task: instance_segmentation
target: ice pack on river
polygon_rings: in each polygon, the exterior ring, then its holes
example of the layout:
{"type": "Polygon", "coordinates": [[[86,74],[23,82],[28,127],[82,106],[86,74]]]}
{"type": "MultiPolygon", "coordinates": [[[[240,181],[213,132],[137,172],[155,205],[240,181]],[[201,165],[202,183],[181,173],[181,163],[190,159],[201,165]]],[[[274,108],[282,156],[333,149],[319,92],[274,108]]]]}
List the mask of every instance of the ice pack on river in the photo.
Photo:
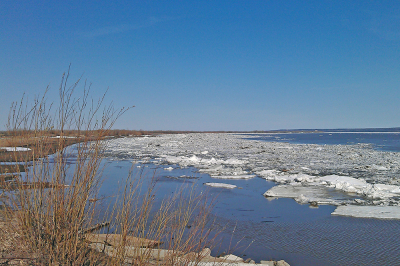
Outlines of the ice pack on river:
{"type": "Polygon", "coordinates": [[[110,191],[129,171],[134,162],[134,168],[158,179],[158,191],[156,195],[160,200],[183,184],[196,184],[196,194],[205,190],[218,199],[211,215],[219,227],[227,229],[222,234],[227,240],[220,245],[222,250],[230,249],[232,232],[235,240],[240,241],[242,247],[232,254],[256,260],[283,259],[291,265],[304,266],[371,265],[373,261],[384,265],[400,265],[400,135],[398,131],[380,134],[373,132],[346,132],[250,134],[246,133],[211,133],[167,134],[149,137],[119,138],[106,141],[107,147],[105,162],[107,163],[104,194],[109,195],[110,191]]]}
{"type": "Polygon", "coordinates": [[[194,166],[199,172],[209,174],[218,184],[230,179],[248,179],[259,177],[276,182],[276,186],[264,192],[264,197],[285,197],[292,198],[299,203],[318,205],[327,204],[341,206],[332,214],[350,216],[400,219],[400,184],[399,180],[400,160],[400,153],[374,150],[370,144],[340,145],[296,144],[250,140],[252,134],[202,133],[175,134],[152,137],[115,139],[107,142],[107,154],[114,157],[129,159],[159,164],[178,165],[182,167],[194,166]],[[339,194],[331,191],[342,192],[343,196],[339,194]]]}

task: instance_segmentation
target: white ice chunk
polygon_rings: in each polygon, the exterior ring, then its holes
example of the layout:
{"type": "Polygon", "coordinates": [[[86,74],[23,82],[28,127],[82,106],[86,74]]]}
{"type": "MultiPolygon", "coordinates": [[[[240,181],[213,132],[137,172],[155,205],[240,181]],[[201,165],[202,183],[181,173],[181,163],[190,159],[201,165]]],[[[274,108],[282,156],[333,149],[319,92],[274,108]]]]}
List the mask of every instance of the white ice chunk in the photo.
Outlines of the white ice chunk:
{"type": "Polygon", "coordinates": [[[266,197],[291,198],[295,199],[298,203],[305,203],[316,202],[319,204],[327,204],[338,205],[344,202],[343,200],[339,200],[331,199],[329,194],[327,188],[319,186],[303,186],[299,184],[295,184],[293,185],[280,185],[273,187],[267,191],[263,195],[266,197]]]}
{"type": "Polygon", "coordinates": [[[209,165],[222,164],[223,162],[223,160],[218,160],[212,157],[211,159],[202,159],[201,163],[203,164],[201,165],[209,165]]]}
{"type": "Polygon", "coordinates": [[[182,157],[181,156],[175,157],[177,156],[165,156],[164,158],[166,162],[174,164],[177,164],[181,162],[182,161],[182,157]]]}
{"type": "Polygon", "coordinates": [[[289,149],[290,150],[294,148],[291,146],[282,146],[280,147],[276,147],[279,149],[289,149]]]}
{"type": "Polygon", "coordinates": [[[388,197],[398,196],[400,193],[400,187],[395,185],[379,184],[369,184],[363,179],[358,179],[350,177],[344,176],[331,175],[329,176],[325,176],[320,178],[322,184],[326,183],[327,185],[336,189],[351,193],[355,193],[364,195],[367,197],[375,199],[390,198],[388,197]]]}
{"type": "Polygon", "coordinates": [[[391,219],[400,219],[400,206],[365,206],[349,205],[344,206],[338,206],[332,214],[333,215],[348,216],[362,218],[368,218],[391,219]]]}
{"type": "Polygon", "coordinates": [[[278,182],[285,182],[289,180],[290,178],[282,172],[277,170],[265,170],[257,172],[256,173],[257,175],[267,180],[278,182]]]}
{"type": "Polygon", "coordinates": [[[232,254],[227,255],[220,258],[224,259],[228,261],[241,262],[243,261],[243,259],[239,257],[232,254]]]}
{"type": "Polygon", "coordinates": [[[373,164],[371,167],[376,170],[381,171],[385,171],[390,170],[386,167],[382,166],[373,164]]]}
{"type": "Polygon", "coordinates": [[[300,182],[308,182],[310,183],[315,181],[317,179],[313,176],[312,176],[305,174],[296,174],[294,175],[289,175],[293,177],[294,177],[295,181],[300,182]]]}
{"type": "Polygon", "coordinates": [[[296,199],[295,197],[296,202],[300,203],[301,204],[305,203],[309,203],[310,201],[311,200],[302,194],[300,194],[296,199]]]}
{"type": "Polygon", "coordinates": [[[0,147],[0,149],[6,150],[7,152],[22,151],[28,151],[32,150],[30,148],[22,147],[0,147]]]}
{"type": "Polygon", "coordinates": [[[305,174],[287,174],[283,172],[276,170],[265,170],[261,171],[255,173],[263,178],[267,180],[273,181],[281,183],[286,183],[291,182],[289,183],[296,182],[314,182],[316,179],[316,177],[305,174]]]}
{"type": "Polygon", "coordinates": [[[185,158],[186,161],[190,162],[197,163],[201,161],[201,158],[199,158],[195,155],[191,156],[191,157],[187,159],[185,158]]]}
{"type": "Polygon", "coordinates": [[[331,187],[333,187],[339,190],[352,193],[357,193],[361,194],[368,190],[372,187],[372,185],[367,183],[364,179],[358,179],[347,176],[331,175],[327,176],[324,176],[319,178],[320,181],[322,181],[321,184],[326,184],[331,187]]]}
{"type": "Polygon", "coordinates": [[[221,171],[223,171],[224,167],[221,165],[217,165],[213,166],[209,166],[208,168],[200,169],[199,172],[207,173],[212,174],[216,174],[221,171]]]}
{"type": "Polygon", "coordinates": [[[74,136],[61,136],[63,137],[59,136],[55,136],[50,138],[57,138],[55,139],[64,138],[78,138],[74,136]]]}
{"type": "Polygon", "coordinates": [[[364,192],[365,195],[370,198],[377,199],[384,199],[392,197],[398,197],[400,193],[400,187],[395,185],[379,184],[374,184],[370,189],[364,192]]]}
{"type": "Polygon", "coordinates": [[[210,176],[213,178],[220,179],[250,179],[255,177],[255,175],[219,175],[221,176],[215,175],[210,176]]]}
{"type": "Polygon", "coordinates": [[[237,187],[236,185],[221,183],[205,183],[203,184],[208,186],[222,188],[233,189],[237,187]]]}
{"type": "Polygon", "coordinates": [[[380,184],[376,184],[375,183],[374,188],[378,190],[390,192],[391,193],[400,194],[400,186],[394,185],[380,184]]]}
{"type": "Polygon", "coordinates": [[[167,167],[169,168],[165,168],[163,169],[167,171],[171,171],[175,168],[171,167],[167,167]]]}
{"type": "Polygon", "coordinates": [[[224,163],[225,164],[233,165],[237,165],[244,164],[245,162],[241,160],[233,158],[229,158],[231,159],[227,159],[224,163]]]}

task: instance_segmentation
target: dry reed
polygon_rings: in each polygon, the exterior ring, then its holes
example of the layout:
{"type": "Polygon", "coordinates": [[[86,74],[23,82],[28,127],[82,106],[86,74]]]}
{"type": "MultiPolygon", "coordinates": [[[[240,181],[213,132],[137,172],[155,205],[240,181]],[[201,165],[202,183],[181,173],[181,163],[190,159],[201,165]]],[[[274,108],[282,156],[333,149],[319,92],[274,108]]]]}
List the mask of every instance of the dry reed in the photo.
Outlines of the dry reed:
{"type": "MultiPolygon", "coordinates": [[[[146,190],[142,192],[142,183],[146,177],[133,178],[130,174],[113,207],[99,219],[96,205],[98,198],[97,192],[101,184],[101,162],[104,149],[103,140],[110,135],[111,128],[117,119],[130,108],[115,109],[104,104],[104,96],[96,101],[90,99],[90,85],[84,82],[81,97],[75,97],[77,87],[83,82],[80,80],[68,86],[69,71],[63,75],[59,90],[59,106],[46,103],[46,91],[44,95],[34,99],[32,105],[23,97],[20,102],[13,104],[10,110],[6,136],[2,141],[2,145],[13,147],[24,145],[29,151],[2,152],[3,160],[22,163],[23,167],[14,167],[15,177],[7,182],[8,186],[1,187],[1,205],[0,215],[7,223],[3,224],[9,234],[14,233],[19,236],[20,245],[27,249],[28,258],[19,257],[20,260],[32,265],[147,265],[151,264],[174,265],[186,265],[190,262],[197,264],[205,255],[201,251],[212,242],[207,216],[212,206],[204,194],[195,196],[193,190],[181,188],[172,198],[165,199],[159,207],[154,208],[154,183],[146,190]],[[112,247],[106,242],[96,243],[88,241],[91,229],[99,223],[106,225],[108,231],[119,237],[112,247]],[[149,239],[164,243],[164,250],[156,249],[154,245],[143,245],[149,239]],[[143,243],[131,244],[132,237],[143,243]]],[[[15,256],[6,260],[19,259],[15,256]]],[[[4,238],[5,230],[0,237],[4,238]]]]}

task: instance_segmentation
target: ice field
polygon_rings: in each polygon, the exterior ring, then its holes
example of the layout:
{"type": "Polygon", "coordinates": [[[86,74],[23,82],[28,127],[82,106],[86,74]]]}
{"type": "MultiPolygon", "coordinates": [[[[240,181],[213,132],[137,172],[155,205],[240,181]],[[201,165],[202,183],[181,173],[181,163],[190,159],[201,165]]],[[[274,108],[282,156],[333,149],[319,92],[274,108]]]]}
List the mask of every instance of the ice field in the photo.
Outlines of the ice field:
{"type": "Polygon", "coordinates": [[[122,138],[107,141],[107,155],[117,159],[128,159],[158,164],[177,165],[181,167],[196,167],[199,172],[209,174],[218,183],[223,183],[223,179],[250,179],[257,176],[274,182],[278,185],[264,192],[264,197],[285,197],[292,198],[302,204],[320,204],[341,205],[340,212],[335,212],[336,215],[382,218],[399,218],[400,208],[400,153],[373,150],[370,144],[340,145],[293,144],[286,143],[249,140],[249,135],[219,133],[195,133],[193,134],[176,134],[137,138],[122,138]],[[327,193],[327,189],[343,192],[343,197],[327,193]]]}
{"type": "MultiPolygon", "coordinates": [[[[290,264],[301,266],[371,265],[372,261],[384,265],[400,265],[399,172],[400,152],[380,151],[373,144],[365,143],[350,145],[296,144],[283,142],[294,135],[200,133],[196,134],[167,134],[154,137],[108,139],[105,160],[107,164],[104,195],[117,186],[117,180],[122,180],[132,166],[151,175],[155,173],[158,180],[158,195],[160,199],[184,183],[199,185],[197,191],[207,190],[219,198],[212,215],[224,231],[223,235],[230,240],[234,231],[234,241],[241,241],[242,248],[232,254],[257,260],[272,259],[284,259],[290,264]],[[281,142],[256,140],[260,137],[281,142]]],[[[398,149],[398,133],[382,136],[381,144],[386,145],[385,139],[392,137],[389,148],[398,149]]],[[[220,242],[223,250],[230,247],[231,241],[220,242]]],[[[309,136],[301,134],[301,138],[314,138],[322,135],[314,134],[309,136]]],[[[368,137],[365,142],[378,135],[362,134],[368,137]]],[[[339,140],[332,139],[331,143],[339,140]]]]}

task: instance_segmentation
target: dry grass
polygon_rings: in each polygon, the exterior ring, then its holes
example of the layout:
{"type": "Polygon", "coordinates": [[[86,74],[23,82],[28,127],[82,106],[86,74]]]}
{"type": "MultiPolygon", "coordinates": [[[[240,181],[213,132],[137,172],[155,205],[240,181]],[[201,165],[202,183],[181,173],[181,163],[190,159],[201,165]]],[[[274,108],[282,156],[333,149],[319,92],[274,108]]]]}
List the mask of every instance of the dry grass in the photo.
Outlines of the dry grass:
{"type": "Polygon", "coordinates": [[[29,265],[32,261],[36,259],[36,255],[32,253],[27,244],[23,239],[22,235],[18,233],[20,231],[15,229],[19,228],[18,227],[18,222],[14,215],[11,217],[7,217],[10,219],[4,219],[4,217],[0,217],[0,254],[0,265],[7,265],[13,262],[17,262],[21,265],[29,265]]]}
{"type": "MultiPolygon", "coordinates": [[[[185,265],[190,261],[196,263],[209,254],[201,253],[204,248],[212,244],[207,218],[212,204],[205,195],[196,196],[191,189],[182,188],[171,198],[165,199],[160,207],[154,208],[154,183],[142,192],[142,184],[145,180],[145,176],[134,178],[130,174],[114,205],[99,217],[98,190],[101,184],[101,162],[104,149],[102,140],[110,136],[110,129],[118,117],[128,109],[113,110],[112,106],[103,106],[104,97],[95,102],[89,99],[88,88],[85,83],[81,97],[73,96],[80,81],[68,86],[68,73],[63,76],[60,88],[60,102],[56,108],[53,104],[47,105],[45,97],[35,98],[32,105],[28,105],[23,99],[12,106],[9,117],[8,129],[4,138],[0,140],[0,146],[19,147],[23,146],[32,150],[24,152],[1,152],[0,160],[18,163],[23,165],[9,168],[3,167],[2,172],[17,172],[12,181],[4,178],[0,193],[0,217],[2,217],[0,239],[0,263],[9,263],[17,261],[31,265],[147,265],[151,264],[174,265],[185,265]],[[88,242],[88,234],[100,222],[108,226],[102,229],[110,233],[118,234],[118,241],[114,241],[111,247],[107,241],[100,243],[88,242]],[[134,246],[131,241],[132,237],[145,241],[149,239],[163,243],[167,251],[156,250],[154,245],[134,246]],[[75,163],[71,165],[67,163],[69,158],[74,158],[75,163]],[[74,143],[74,149],[65,148],[74,143]]],[[[117,132],[121,135],[130,132],[117,132]]]]}

